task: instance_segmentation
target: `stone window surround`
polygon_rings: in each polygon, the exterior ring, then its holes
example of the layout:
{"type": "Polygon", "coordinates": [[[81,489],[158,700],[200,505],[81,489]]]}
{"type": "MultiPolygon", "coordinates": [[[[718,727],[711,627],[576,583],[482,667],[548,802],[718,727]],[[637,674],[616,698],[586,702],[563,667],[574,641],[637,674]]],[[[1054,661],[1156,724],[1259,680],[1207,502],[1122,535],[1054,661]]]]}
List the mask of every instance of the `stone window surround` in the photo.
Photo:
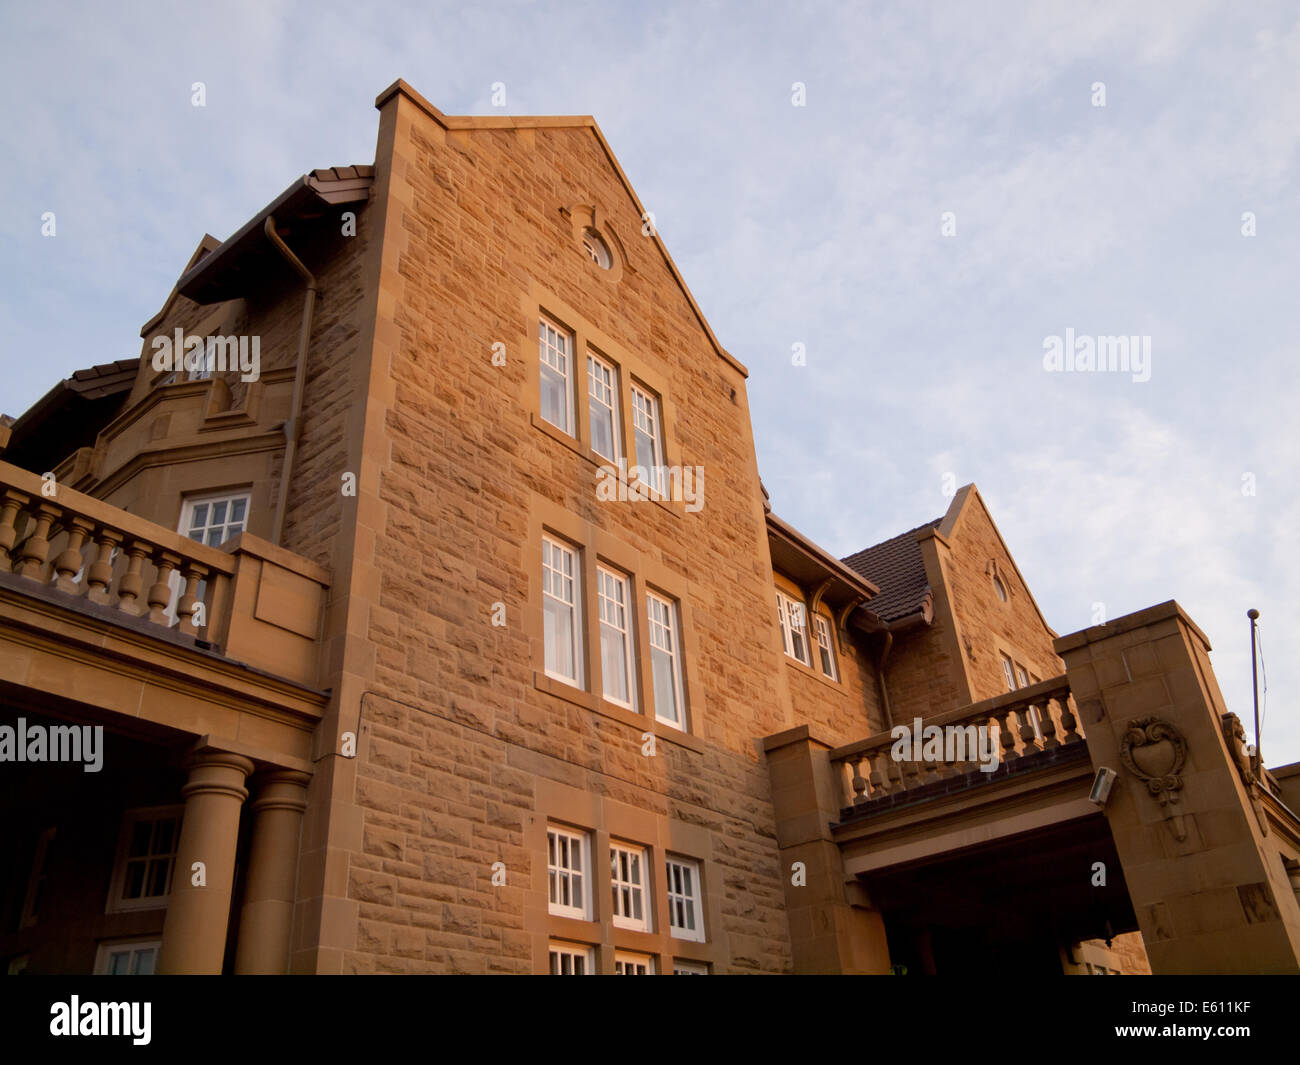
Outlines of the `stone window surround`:
{"type": "MultiPolygon", "coordinates": [[[[847,693],[843,678],[844,672],[843,663],[844,655],[842,647],[836,655],[835,663],[838,679],[833,679],[825,675],[818,666],[806,664],[784,653],[784,643],[782,639],[782,658],[787,666],[843,695],[847,693]]],[[[782,574],[773,572],[775,589],[804,606],[806,618],[806,637],[811,640],[809,651],[812,658],[812,651],[816,646],[816,638],[810,612],[807,607],[807,597],[800,586],[782,574]]],[[[828,622],[832,634],[837,632],[835,618],[820,608],[816,613],[828,622]]]]}
{"type": "Polygon", "coordinates": [[[553,941],[594,948],[594,970],[601,974],[613,974],[615,950],[651,955],[656,974],[671,974],[674,960],[706,963],[714,973],[728,964],[721,912],[723,889],[722,871],[712,859],[712,838],[708,829],[548,779],[538,778],[535,813],[526,815],[523,846],[534,857],[532,877],[525,894],[525,928],[532,937],[533,971],[539,974],[549,974],[549,947],[553,941]],[[546,852],[547,825],[575,825],[591,834],[593,921],[581,921],[549,915],[546,852]],[[607,858],[611,841],[644,847],[647,853],[648,904],[653,932],[640,932],[612,924],[612,895],[607,858]],[[669,854],[698,861],[706,941],[695,941],[674,937],[669,930],[665,859],[669,854]]]}
{"type": "Polygon", "coordinates": [[[692,585],[653,557],[633,549],[610,532],[585,522],[579,515],[534,493],[529,502],[528,546],[524,564],[528,577],[524,627],[531,639],[534,688],[624,724],[635,730],[625,741],[639,749],[643,732],[700,753],[710,746],[700,739],[705,713],[698,638],[692,623],[690,605],[692,585]],[[550,534],[578,548],[585,674],[579,688],[546,675],[541,581],[543,536],[550,534]],[[591,622],[598,614],[596,568],[600,562],[626,576],[631,587],[637,711],[629,710],[602,697],[599,625],[591,622]],[[683,686],[684,730],[659,720],[653,712],[652,672],[646,608],[646,591],[653,591],[676,602],[683,686]]]}
{"type": "MultiPolygon", "coordinates": [[[[638,357],[596,327],[558,296],[532,281],[520,304],[526,321],[524,356],[527,367],[525,401],[532,426],[586,460],[595,469],[614,465],[592,449],[586,366],[588,349],[616,370],[619,387],[617,413],[620,453],[626,457],[629,472],[634,463],[635,444],[631,414],[631,389],[634,384],[657,399],[664,466],[682,466],[682,459],[670,427],[677,424],[676,409],[663,376],[653,365],[638,357]],[[571,435],[550,424],[540,413],[540,352],[537,324],[542,317],[567,330],[572,338],[572,376],[575,432],[571,435]]],[[[652,494],[647,501],[679,517],[685,515],[685,501],[675,501],[652,494]]],[[[590,489],[594,499],[597,481],[593,471],[590,489]]]]}

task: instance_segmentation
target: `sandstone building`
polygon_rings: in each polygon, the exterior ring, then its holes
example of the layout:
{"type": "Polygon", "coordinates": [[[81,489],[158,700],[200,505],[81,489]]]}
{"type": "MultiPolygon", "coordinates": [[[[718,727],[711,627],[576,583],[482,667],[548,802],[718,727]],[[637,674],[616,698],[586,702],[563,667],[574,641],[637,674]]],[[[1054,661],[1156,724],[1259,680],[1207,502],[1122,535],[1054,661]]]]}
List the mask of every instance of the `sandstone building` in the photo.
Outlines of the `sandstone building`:
{"type": "Polygon", "coordinates": [[[1248,761],[1212,675],[1205,638],[1174,602],[1061,638],[1047,625],[975,486],[966,486],[941,518],[840,561],[772,512],[759,479],[743,367],[716,338],[592,119],[446,117],[400,80],[382,94],[375,162],[305,174],[225,242],[205,237],[142,337],[140,357],[78,371],[0,432],[0,714],[6,871],[0,890],[0,954],[12,972],[387,972],[664,974],[830,972],[1292,971],[1300,969],[1300,775],[1248,761]],[[996,768],[973,754],[898,759],[891,730],[920,721],[995,743],[996,768]],[[47,759],[25,737],[88,745],[102,728],[101,765],[47,759]],[[166,362],[187,337],[205,340],[202,357],[166,362]],[[1106,802],[1087,798],[1107,772],[1115,776],[1106,802]]]}

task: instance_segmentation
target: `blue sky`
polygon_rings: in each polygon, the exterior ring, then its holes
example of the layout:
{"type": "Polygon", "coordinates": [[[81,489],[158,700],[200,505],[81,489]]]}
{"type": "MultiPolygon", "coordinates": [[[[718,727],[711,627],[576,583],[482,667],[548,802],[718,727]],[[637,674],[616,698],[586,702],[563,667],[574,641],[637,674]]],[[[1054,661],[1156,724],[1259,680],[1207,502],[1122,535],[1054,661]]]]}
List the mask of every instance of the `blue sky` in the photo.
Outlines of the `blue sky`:
{"type": "Polygon", "coordinates": [[[7,4],[0,13],[3,173],[0,224],[0,410],[16,415],[74,368],[139,354],[138,328],[157,311],[203,232],[224,238],[305,170],[374,160],[376,94],[400,75],[447,113],[594,114],[722,343],[747,365],[760,468],[779,514],[841,556],[944,513],[946,484],[977,482],[1050,624],[1062,634],[1091,624],[1096,603],[1112,618],[1175,597],[1207,633],[1228,707],[1251,719],[1248,606],[1260,608],[1269,691],[1263,749],[1270,765],[1300,759],[1298,573],[1291,554],[1300,512],[1300,376],[1294,370],[1300,281],[1300,7],[1296,3],[770,4],[295,3],[201,5],[7,4]],[[1150,336],[1152,375],[1044,372],[1044,339],[1074,334],[1150,336]],[[57,237],[40,236],[44,211],[56,212],[57,237]],[[192,82],[206,83],[206,108],[191,107],[192,82]],[[505,83],[506,107],[492,107],[494,82],[505,83]],[[794,343],[806,345],[807,366],[791,365],[794,343]],[[793,83],[806,86],[806,107],[792,106],[793,83]],[[944,211],[955,214],[956,234],[941,234],[944,211]],[[1255,236],[1242,235],[1244,212],[1255,216],[1255,236]]]}

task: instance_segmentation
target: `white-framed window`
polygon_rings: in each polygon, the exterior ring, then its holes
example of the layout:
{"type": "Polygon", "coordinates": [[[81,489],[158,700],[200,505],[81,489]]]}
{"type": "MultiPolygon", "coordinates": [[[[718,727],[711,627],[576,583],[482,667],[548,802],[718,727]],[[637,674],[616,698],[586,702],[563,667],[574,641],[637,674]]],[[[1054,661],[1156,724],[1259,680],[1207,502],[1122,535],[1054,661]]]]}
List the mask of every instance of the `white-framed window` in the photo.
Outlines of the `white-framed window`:
{"type": "Polygon", "coordinates": [[[1015,691],[1017,687],[1013,664],[1011,659],[1005,654],[1000,654],[1000,661],[1008,691],[1015,691]]]}
{"type": "Polygon", "coordinates": [[[593,949],[591,947],[555,941],[550,941],[549,946],[549,966],[551,975],[594,975],[593,949]]]}
{"type": "Polygon", "coordinates": [[[590,421],[591,448],[598,454],[616,464],[621,456],[621,444],[618,414],[618,372],[616,368],[590,351],[587,356],[589,413],[590,421]]]}
{"type": "Polygon", "coordinates": [[[649,591],[647,597],[648,623],[654,699],[654,710],[656,719],[679,729],[685,730],[679,619],[676,603],[649,591]]]}
{"type": "Polygon", "coordinates": [[[94,968],[95,975],[154,975],[161,940],[155,939],[136,939],[100,943],[98,948],[94,968]]]}
{"type": "Polygon", "coordinates": [[[659,403],[657,398],[634,383],[631,387],[632,413],[636,464],[645,470],[648,484],[660,495],[665,495],[664,477],[663,444],[659,403]]]}
{"type": "Polygon", "coordinates": [[[994,573],[992,576],[992,583],[996,594],[1001,602],[1008,602],[1008,597],[1006,589],[998,574],[994,573]]]}
{"type": "Polygon", "coordinates": [[[572,335],[558,326],[543,318],[539,319],[540,385],[539,399],[541,417],[564,432],[573,435],[573,408],[572,335]]]}
{"type": "Polygon", "coordinates": [[[200,543],[215,547],[246,530],[251,496],[247,491],[226,494],[192,497],[184,499],[178,532],[200,543]]]}
{"type": "Polygon", "coordinates": [[[825,676],[834,681],[839,681],[832,640],[830,623],[821,614],[815,614],[813,618],[818,650],[820,670],[825,676]]]}
{"type": "MultiPolygon", "coordinates": [[[[206,380],[212,378],[216,363],[216,347],[205,337],[202,341],[202,347],[198,356],[199,366],[186,372],[186,381],[206,380]]],[[[190,352],[184,352],[186,363],[192,357],[190,352]]]]}
{"type": "Polygon", "coordinates": [[[653,959],[650,955],[646,955],[623,951],[615,951],[615,975],[654,975],[653,959]]]}
{"type": "Polygon", "coordinates": [[[46,869],[50,845],[56,836],[56,827],[48,827],[39,835],[33,858],[19,924],[20,930],[34,925],[38,922],[41,896],[46,879],[46,869]]]}
{"type": "Polygon", "coordinates": [[[107,912],[143,909],[160,909],[166,907],[171,886],[184,806],[173,806],[128,810],[124,816],[110,890],[107,912]]]}
{"type": "Polygon", "coordinates": [[[581,686],[582,660],[580,581],[577,551],[549,537],[543,537],[543,596],[545,659],[545,671],[547,675],[576,686],[581,686]]]}
{"type": "Polygon", "coordinates": [[[554,915],[584,920],[590,920],[590,844],[588,834],[550,825],[548,829],[548,876],[549,912],[554,915]]]}
{"type": "Polygon", "coordinates": [[[646,853],[644,848],[616,842],[612,842],[610,846],[612,899],[612,921],[615,926],[643,931],[650,931],[649,907],[647,903],[648,893],[646,881],[647,871],[646,853]]]}
{"type": "Polygon", "coordinates": [[[681,959],[674,959],[672,963],[672,969],[673,975],[709,975],[709,968],[707,963],[698,962],[681,959]]]}
{"type": "Polygon", "coordinates": [[[807,631],[807,611],[804,604],[797,602],[777,589],[778,613],[784,648],[786,655],[806,665],[810,665],[807,631]]]}
{"type": "Polygon", "coordinates": [[[1018,663],[1015,667],[1015,671],[1018,688],[1023,688],[1029,686],[1029,680],[1026,671],[1018,663]]]}
{"type": "Polygon", "coordinates": [[[695,860],[669,856],[666,862],[667,891],[670,931],[675,938],[699,941],[705,941],[702,900],[702,887],[699,863],[695,860]]]}
{"type": "Polygon", "coordinates": [[[635,660],[633,648],[631,586],[627,577],[602,567],[597,567],[603,695],[607,700],[635,710],[635,660]]]}

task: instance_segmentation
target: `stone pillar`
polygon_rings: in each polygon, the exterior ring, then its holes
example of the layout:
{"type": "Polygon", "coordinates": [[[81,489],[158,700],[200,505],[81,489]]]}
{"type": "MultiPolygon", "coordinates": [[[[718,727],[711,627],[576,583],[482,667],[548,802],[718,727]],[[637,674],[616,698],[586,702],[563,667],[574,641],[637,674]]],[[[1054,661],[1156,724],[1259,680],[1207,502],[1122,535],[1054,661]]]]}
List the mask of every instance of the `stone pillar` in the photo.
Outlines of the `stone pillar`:
{"type": "Polygon", "coordinates": [[[847,884],[839,847],[831,838],[829,825],[839,817],[839,790],[828,757],[829,745],[813,737],[806,725],[764,739],[769,772],[795,973],[888,973],[891,965],[882,914],[872,908],[857,884],[847,884]],[[792,866],[801,861],[806,884],[795,885],[792,866]]]}
{"type": "Polygon", "coordinates": [[[234,971],[238,974],[283,974],[288,972],[290,939],[303,813],[307,807],[306,789],[311,776],[304,772],[276,769],[259,775],[256,779],[256,797],[251,806],[254,816],[246,882],[244,887],[234,971]]]}
{"type": "Polygon", "coordinates": [[[1286,876],[1277,831],[1269,832],[1261,793],[1223,720],[1228,711],[1209,662],[1210,643],[1173,600],[1055,641],[1081,716],[1093,769],[1110,768],[1118,774],[1104,808],[1153,973],[1300,973],[1300,908],[1286,876]]]}
{"type": "Polygon", "coordinates": [[[182,974],[221,974],[224,957],[231,903],[240,812],[247,793],[244,782],[255,766],[247,757],[209,748],[196,752],[189,761],[189,780],[182,789],[185,807],[157,968],[159,973],[182,974]],[[195,863],[202,863],[203,884],[195,884],[195,863]]]}

